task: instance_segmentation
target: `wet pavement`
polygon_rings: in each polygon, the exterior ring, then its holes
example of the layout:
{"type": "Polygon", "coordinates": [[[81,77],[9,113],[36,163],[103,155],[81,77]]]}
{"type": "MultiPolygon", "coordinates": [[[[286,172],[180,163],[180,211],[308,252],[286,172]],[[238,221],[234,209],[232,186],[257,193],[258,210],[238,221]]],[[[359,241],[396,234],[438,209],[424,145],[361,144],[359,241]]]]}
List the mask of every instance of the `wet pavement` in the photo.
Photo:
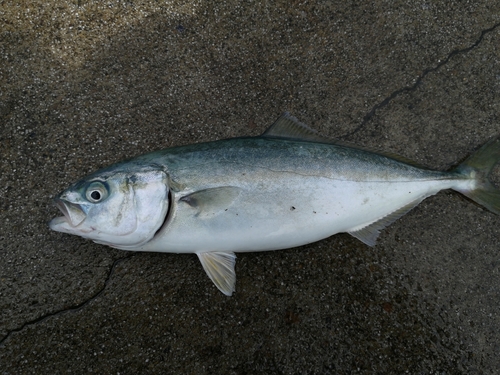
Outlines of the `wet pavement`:
{"type": "Polygon", "coordinates": [[[123,252],[49,230],[46,223],[59,212],[50,203],[54,195],[85,174],[116,161],[159,148],[244,135],[258,135],[285,110],[324,135],[399,154],[431,168],[447,170],[500,131],[500,3],[495,1],[443,4],[424,1],[359,3],[355,1],[311,2],[92,1],[0,2],[0,374],[92,373],[109,374],[450,374],[495,374],[500,365],[500,254],[498,245],[500,218],[452,192],[438,193],[383,231],[374,249],[345,234],[299,248],[275,252],[238,254],[236,294],[224,297],[206,276],[195,255],[123,252]]]}

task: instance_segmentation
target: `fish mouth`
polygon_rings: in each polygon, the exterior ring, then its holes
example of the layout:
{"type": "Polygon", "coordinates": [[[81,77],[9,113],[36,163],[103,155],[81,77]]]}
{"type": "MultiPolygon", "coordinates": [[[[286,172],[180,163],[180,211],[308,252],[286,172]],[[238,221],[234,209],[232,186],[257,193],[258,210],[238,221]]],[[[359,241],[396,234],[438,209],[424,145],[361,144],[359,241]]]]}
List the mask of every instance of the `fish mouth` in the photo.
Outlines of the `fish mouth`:
{"type": "Polygon", "coordinates": [[[79,204],[73,203],[57,197],[54,201],[55,206],[61,211],[64,216],[55,218],[48,224],[53,230],[66,232],[68,227],[74,228],[81,224],[86,218],[86,215],[79,204]]]}

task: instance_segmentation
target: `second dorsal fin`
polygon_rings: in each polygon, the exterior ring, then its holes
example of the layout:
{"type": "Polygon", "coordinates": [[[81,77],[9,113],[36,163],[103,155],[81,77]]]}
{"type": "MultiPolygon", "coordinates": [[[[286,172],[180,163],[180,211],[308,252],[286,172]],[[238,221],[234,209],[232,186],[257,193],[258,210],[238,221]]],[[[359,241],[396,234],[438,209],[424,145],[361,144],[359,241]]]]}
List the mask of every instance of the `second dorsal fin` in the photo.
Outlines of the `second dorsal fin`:
{"type": "Polygon", "coordinates": [[[269,138],[277,138],[302,141],[315,142],[335,145],[378,154],[422,169],[428,169],[428,167],[419,164],[405,157],[395,154],[368,147],[359,146],[349,142],[333,139],[320,135],[315,131],[291,115],[287,112],[284,112],[260,137],[269,138]]]}

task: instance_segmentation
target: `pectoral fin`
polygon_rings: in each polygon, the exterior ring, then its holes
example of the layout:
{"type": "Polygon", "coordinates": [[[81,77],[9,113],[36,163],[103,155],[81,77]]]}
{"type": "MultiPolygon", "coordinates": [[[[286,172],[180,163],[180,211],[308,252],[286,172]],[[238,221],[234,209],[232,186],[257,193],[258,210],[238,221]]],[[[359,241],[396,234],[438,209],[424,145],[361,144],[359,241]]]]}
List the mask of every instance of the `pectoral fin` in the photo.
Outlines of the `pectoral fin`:
{"type": "Polygon", "coordinates": [[[223,186],[221,187],[213,188],[201,190],[182,197],[180,201],[187,203],[190,206],[198,211],[196,215],[202,218],[207,218],[212,217],[227,210],[239,196],[241,189],[237,187],[229,186],[223,186]]]}
{"type": "Polygon", "coordinates": [[[236,255],[232,252],[207,252],[203,253],[197,253],[197,254],[206,273],[220,291],[226,295],[231,296],[235,289],[236,275],[234,270],[236,255]]]}

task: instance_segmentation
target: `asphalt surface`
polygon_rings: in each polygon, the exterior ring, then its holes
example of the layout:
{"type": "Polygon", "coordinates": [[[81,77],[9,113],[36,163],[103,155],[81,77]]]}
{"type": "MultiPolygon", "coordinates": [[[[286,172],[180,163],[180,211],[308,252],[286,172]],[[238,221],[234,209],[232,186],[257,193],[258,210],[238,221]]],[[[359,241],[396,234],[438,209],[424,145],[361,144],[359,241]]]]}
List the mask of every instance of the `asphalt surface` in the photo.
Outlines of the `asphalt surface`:
{"type": "Polygon", "coordinates": [[[220,294],[204,273],[195,255],[136,253],[115,250],[75,237],[49,231],[46,223],[58,213],[50,198],[87,173],[121,159],[164,147],[260,133],[286,110],[324,135],[399,154],[431,168],[447,169],[500,132],[500,1],[449,2],[405,1],[358,2],[354,1],[302,2],[100,1],[0,2],[0,374],[98,373],[115,374],[497,374],[500,367],[500,260],[498,241],[500,218],[454,193],[445,191],[429,199],[385,230],[374,249],[343,233],[299,249],[237,255],[237,291],[231,298],[220,294]]]}

